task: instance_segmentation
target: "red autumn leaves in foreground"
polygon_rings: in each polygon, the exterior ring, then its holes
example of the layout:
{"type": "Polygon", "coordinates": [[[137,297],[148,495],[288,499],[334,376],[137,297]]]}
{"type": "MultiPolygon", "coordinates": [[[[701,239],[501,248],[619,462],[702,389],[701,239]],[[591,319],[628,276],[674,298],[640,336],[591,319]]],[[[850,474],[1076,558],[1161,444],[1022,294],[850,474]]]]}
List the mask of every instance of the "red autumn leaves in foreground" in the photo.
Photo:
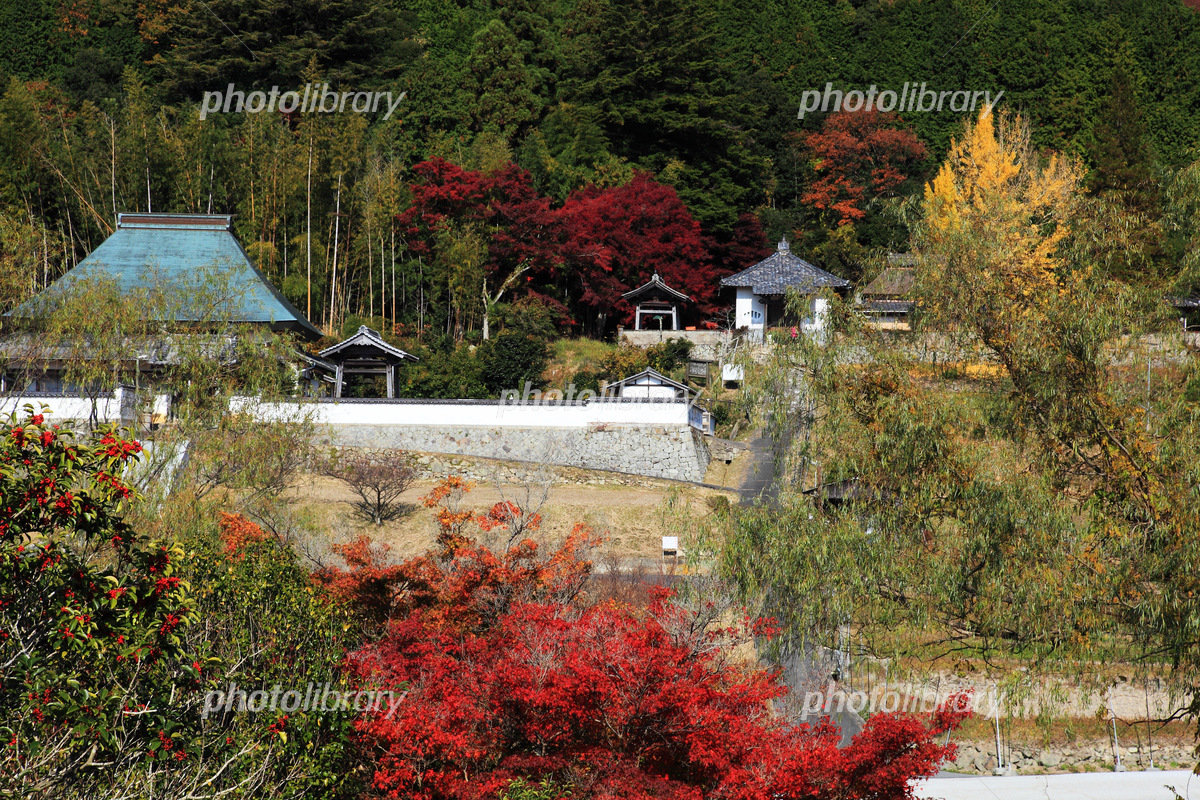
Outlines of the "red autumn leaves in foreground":
{"type": "MultiPolygon", "coordinates": [[[[521,510],[505,503],[482,515],[450,507],[471,485],[453,478],[429,495],[440,523],[439,550],[390,568],[384,565],[385,552],[361,540],[348,549],[350,571],[326,570],[317,578],[346,599],[365,604],[376,619],[390,617],[380,636],[347,657],[347,668],[359,683],[408,693],[394,717],[364,715],[356,724],[361,743],[375,762],[373,789],[387,798],[498,798],[518,780],[544,784],[557,796],[608,798],[901,798],[910,796],[909,779],[931,775],[955,749],[935,739],[960,723],[963,713],[942,710],[930,720],[899,714],[875,715],[849,747],[838,749],[839,733],[830,727],[796,727],[771,713],[771,702],[785,692],[772,673],[733,657],[730,645],[754,626],[748,619],[730,628],[710,602],[690,610],[659,589],[646,609],[608,602],[587,606],[581,593],[589,567],[581,553],[595,538],[579,527],[558,550],[544,557],[527,538],[496,554],[465,534],[468,524],[491,530],[521,525],[521,510]]],[[[525,519],[525,534],[538,522],[525,519]]]]}

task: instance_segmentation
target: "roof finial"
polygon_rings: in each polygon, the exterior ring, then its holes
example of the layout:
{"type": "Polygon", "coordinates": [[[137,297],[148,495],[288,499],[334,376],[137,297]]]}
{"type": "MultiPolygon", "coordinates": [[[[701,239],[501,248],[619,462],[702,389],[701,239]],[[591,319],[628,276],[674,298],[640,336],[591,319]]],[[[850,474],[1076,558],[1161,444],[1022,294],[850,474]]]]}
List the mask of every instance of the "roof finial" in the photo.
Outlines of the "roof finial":
{"type": "Polygon", "coordinates": [[[781,238],[777,248],[779,252],[790,252],[790,247],[786,235],[781,238]]]}

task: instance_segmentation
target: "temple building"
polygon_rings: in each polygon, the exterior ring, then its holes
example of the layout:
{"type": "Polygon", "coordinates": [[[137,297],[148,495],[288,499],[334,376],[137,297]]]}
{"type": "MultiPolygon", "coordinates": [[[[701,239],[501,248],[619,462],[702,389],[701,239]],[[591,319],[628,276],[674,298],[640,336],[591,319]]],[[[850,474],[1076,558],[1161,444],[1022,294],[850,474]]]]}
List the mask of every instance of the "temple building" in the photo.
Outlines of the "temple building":
{"type": "Polygon", "coordinates": [[[816,332],[823,328],[827,301],[818,296],[823,290],[832,289],[840,294],[847,292],[850,282],[823,270],[792,254],[787,238],[779,242],[776,253],[740,272],[722,279],[721,286],[735,289],[735,327],[760,337],[767,328],[783,325],[794,325],[806,332],[816,332]],[[808,305],[805,315],[795,318],[787,311],[787,295],[791,290],[808,296],[808,305]]]}
{"type": "Polygon", "coordinates": [[[666,285],[656,271],[649,281],[641,286],[623,294],[622,298],[635,306],[634,323],[634,330],[680,330],[680,305],[690,302],[690,297],[666,285]]]}
{"type": "Polygon", "coordinates": [[[914,297],[915,281],[915,257],[910,254],[889,253],[887,260],[888,266],[869,284],[859,292],[858,310],[878,327],[885,329],[908,330],[911,314],[916,305],[914,297]]]}
{"type": "MultiPolygon", "coordinates": [[[[360,386],[364,379],[383,378],[385,398],[395,398],[397,381],[396,368],[407,361],[418,361],[417,357],[387,343],[378,332],[366,326],[361,326],[355,334],[344,340],[319,352],[320,359],[311,359],[311,365],[303,374],[311,380],[330,384],[329,393],[336,398],[341,398],[351,381],[357,378],[360,386]]],[[[362,387],[367,396],[372,396],[373,387],[362,387]]]]}
{"type": "Polygon", "coordinates": [[[295,334],[299,339],[313,341],[323,334],[272,285],[252,261],[233,234],[231,215],[120,213],[114,231],[78,265],[8,315],[17,329],[0,342],[0,391],[23,394],[66,394],[83,392],[86,388],[68,385],[66,362],[93,359],[110,362],[117,382],[131,387],[152,385],[156,375],[178,359],[182,337],[210,337],[204,343],[214,359],[236,362],[237,344],[230,327],[242,325],[295,334]],[[162,323],[160,329],[139,334],[125,342],[107,342],[102,346],[76,341],[67,344],[46,342],[38,321],[74,292],[79,296],[93,288],[144,303],[149,321],[162,323]]]}

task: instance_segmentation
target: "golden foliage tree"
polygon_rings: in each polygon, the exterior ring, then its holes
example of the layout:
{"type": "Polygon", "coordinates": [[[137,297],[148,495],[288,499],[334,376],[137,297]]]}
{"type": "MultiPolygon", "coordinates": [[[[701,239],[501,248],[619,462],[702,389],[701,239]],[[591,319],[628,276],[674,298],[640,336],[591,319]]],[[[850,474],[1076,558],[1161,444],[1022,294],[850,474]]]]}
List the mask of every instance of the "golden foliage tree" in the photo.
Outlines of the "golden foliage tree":
{"type": "Polygon", "coordinates": [[[953,327],[960,316],[969,312],[983,322],[979,331],[986,339],[1012,336],[1013,303],[1025,313],[1037,297],[1061,290],[1063,267],[1058,251],[1069,230],[1067,224],[1077,206],[1083,169],[1077,161],[1054,153],[1042,160],[1031,149],[1029,127],[1021,117],[1000,116],[998,126],[991,115],[982,115],[976,123],[967,125],[964,136],[953,144],[943,165],[925,191],[926,224],[921,246],[926,255],[921,283],[937,290],[926,294],[924,309],[944,326],[953,327]]]}

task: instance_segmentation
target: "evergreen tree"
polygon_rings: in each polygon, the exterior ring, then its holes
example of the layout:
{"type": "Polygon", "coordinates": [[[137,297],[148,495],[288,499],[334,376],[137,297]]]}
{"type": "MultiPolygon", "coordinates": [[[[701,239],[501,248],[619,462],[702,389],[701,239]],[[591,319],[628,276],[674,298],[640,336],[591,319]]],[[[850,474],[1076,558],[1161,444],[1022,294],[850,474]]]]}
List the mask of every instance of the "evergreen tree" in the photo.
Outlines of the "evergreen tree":
{"type": "MultiPolygon", "coordinates": [[[[664,0],[610,0],[605,5],[588,6],[588,12],[597,15],[593,24],[578,24],[578,33],[567,43],[573,52],[568,61],[575,70],[564,92],[572,102],[598,110],[600,123],[619,154],[674,186],[690,210],[711,230],[727,237],[737,220],[739,210],[759,204],[765,161],[752,154],[745,131],[748,112],[727,67],[720,61],[714,7],[696,0],[677,3],[664,0]]],[[[574,23],[580,23],[581,11],[576,9],[574,23]]]]}
{"type": "Polygon", "coordinates": [[[417,52],[408,18],[386,6],[367,0],[211,0],[205,3],[174,6],[166,12],[159,52],[152,59],[158,82],[172,100],[198,100],[202,91],[222,89],[231,81],[240,90],[277,85],[290,88],[299,84],[302,71],[314,59],[323,70],[326,80],[335,87],[373,88],[398,77],[417,52]]]}
{"type": "Polygon", "coordinates": [[[1163,231],[1160,221],[1162,209],[1158,190],[1154,178],[1151,154],[1145,138],[1146,130],[1131,76],[1122,65],[1117,65],[1113,70],[1109,93],[1101,107],[1101,115],[1094,128],[1089,154],[1094,165],[1085,185],[1094,203],[1102,212],[1091,215],[1091,219],[1104,220],[1105,227],[1123,234],[1107,247],[1100,246],[1105,240],[1099,236],[1090,256],[1097,262],[1103,264],[1111,275],[1128,280],[1140,280],[1157,277],[1163,266],[1163,231]]]}
{"type": "Polygon", "coordinates": [[[1146,129],[1130,75],[1119,65],[1113,71],[1109,93],[1101,107],[1101,114],[1093,130],[1093,142],[1088,152],[1095,166],[1086,182],[1090,194],[1116,193],[1128,208],[1145,212],[1157,206],[1157,191],[1154,186],[1149,149],[1145,140],[1146,129]]]}
{"type": "Polygon", "coordinates": [[[522,45],[501,19],[495,19],[475,34],[473,47],[467,62],[463,85],[466,96],[462,105],[469,110],[472,129],[476,131],[490,130],[498,132],[511,142],[521,129],[531,124],[538,118],[544,101],[538,94],[538,71],[526,64],[522,45]]]}

